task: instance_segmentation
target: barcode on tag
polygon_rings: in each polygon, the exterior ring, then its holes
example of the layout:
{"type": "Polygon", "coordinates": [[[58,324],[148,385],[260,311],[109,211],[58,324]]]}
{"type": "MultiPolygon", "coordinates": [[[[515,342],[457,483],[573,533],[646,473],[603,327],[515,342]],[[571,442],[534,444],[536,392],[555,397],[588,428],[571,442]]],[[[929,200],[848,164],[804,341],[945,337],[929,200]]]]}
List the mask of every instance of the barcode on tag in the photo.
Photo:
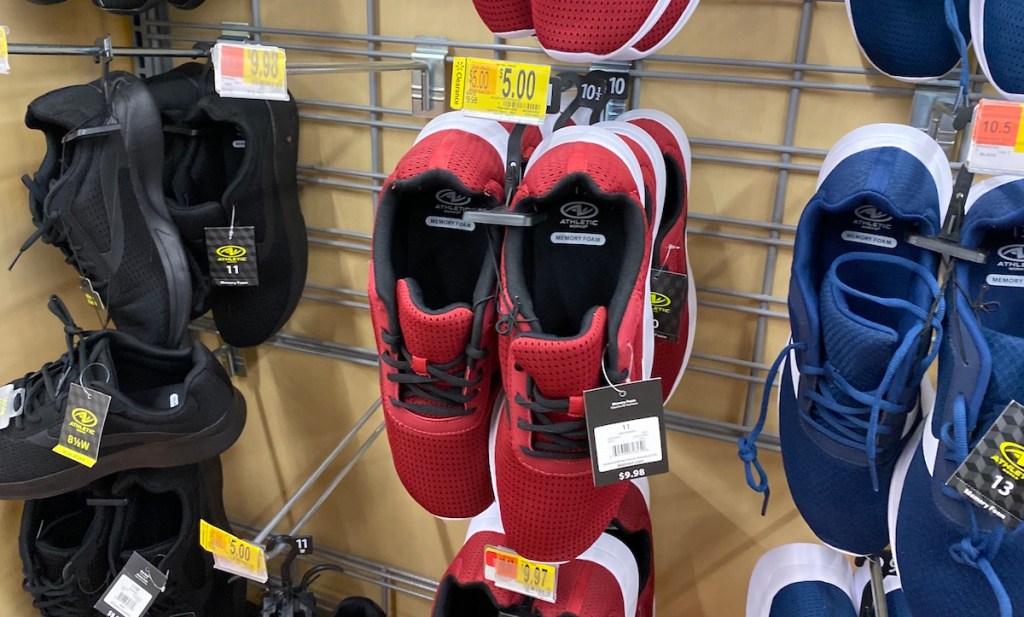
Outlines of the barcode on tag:
{"type": "Polygon", "coordinates": [[[630,456],[636,454],[646,453],[647,449],[646,440],[639,440],[639,441],[613,445],[613,454],[616,456],[630,456]]]}
{"type": "Polygon", "coordinates": [[[596,451],[599,471],[606,472],[663,460],[660,439],[660,428],[659,418],[649,417],[598,427],[595,430],[596,451]]]}
{"type": "Polygon", "coordinates": [[[153,597],[150,593],[127,577],[121,575],[111,588],[104,600],[109,606],[126,617],[139,617],[148,606],[153,597]]]}

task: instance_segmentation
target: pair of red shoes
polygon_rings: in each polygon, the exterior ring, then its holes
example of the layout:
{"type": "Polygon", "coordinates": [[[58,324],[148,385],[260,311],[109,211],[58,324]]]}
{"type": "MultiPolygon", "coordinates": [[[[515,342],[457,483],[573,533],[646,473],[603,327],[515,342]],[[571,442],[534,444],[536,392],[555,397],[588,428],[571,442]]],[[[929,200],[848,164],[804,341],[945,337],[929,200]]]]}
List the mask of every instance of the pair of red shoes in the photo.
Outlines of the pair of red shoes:
{"type": "Polygon", "coordinates": [[[533,227],[508,227],[499,253],[500,228],[462,220],[463,213],[503,207],[509,133],[499,123],[447,114],[432,120],[386,182],[377,211],[369,294],[381,363],[380,383],[389,440],[398,475],[413,498],[431,513],[444,518],[467,518],[480,514],[498,498],[508,546],[528,558],[548,562],[570,561],[592,545],[617,515],[630,483],[594,487],[582,399],[583,391],[605,385],[661,376],[666,398],[678,382],[690,351],[695,310],[692,278],[677,342],[654,339],[650,286],[652,270],[688,273],[685,237],[689,150],[684,133],[670,116],[652,111],[637,111],[607,125],[565,128],[546,137],[533,153],[519,189],[509,202],[512,212],[546,217],[533,227]]]}
{"type": "Polygon", "coordinates": [[[471,521],[464,545],[440,581],[431,617],[497,617],[501,615],[523,617],[654,617],[654,560],[649,507],[649,489],[646,478],[627,484],[628,491],[616,518],[592,546],[577,558],[560,566],[557,573],[556,596],[553,602],[538,600],[496,586],[497,563],[488,547],[502,547],[508,545],[497,503],[471,521]]]}
{"type": "Polygon", "coordinates": [[[673,39],[691,17],[700,0],[473,0],[478,14],[492,32],[506,38],[518,38],[535,35],[548,55],[560,61],[588,63],[604,61],[631,61],[641,59],[655,53],[673,39]]]}

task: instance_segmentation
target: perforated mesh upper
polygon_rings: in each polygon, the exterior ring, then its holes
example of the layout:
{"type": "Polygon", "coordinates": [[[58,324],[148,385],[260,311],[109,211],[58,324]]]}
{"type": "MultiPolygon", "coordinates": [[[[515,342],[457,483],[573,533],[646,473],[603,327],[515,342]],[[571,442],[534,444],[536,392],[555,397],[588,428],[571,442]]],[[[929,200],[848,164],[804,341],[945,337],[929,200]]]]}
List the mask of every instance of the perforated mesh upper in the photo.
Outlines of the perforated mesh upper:
{"type": "MultiPolygon", "coordinates": [[[[874,65],[887,74],[898,77],[921,78],[942,76],[955,67],[961,58],[946,23],[943,0],[851,0],[849,4],[856,37],[864,52],[874,65]]],[[[969,0],[955,0],[962,31],[966,39],[970,40],[968,13],[969,0]]]]}
{"type": "Polygon", "coordinates": [[[643,203],[642,196],[638,194],[633,178],[626,164],[613,152],[589,143],[575,142],[556,146],[543,154],[543,161],[534,164],[524,178],[513,201],[517,203],[526,197],[543,195],[548,192],[569,173],[578,172],[586,173],[605,193],[627,193],[638,205],[643,203]]]}
{"type": "Polygon", "coordinates": [[[673,0],[665,12],[654,27],[636,44],[633,47],[638,50],[643,51],[647,51],[663,42],[673,28],[686,10],[692,0],[673,0]]]}
{"type": "Polygon", "coordinates": [[[1024,8],[1018,0],[985,0],[985,11],[983,20],[985,53],[989,73],[993,82],[1005,92],[1024,95],[1024,63],[1020,62],[1024,54],[1024,8]]]}
{"type": "Polygon", "coordinates": [[[869,392],[878,386],[900,341],[882,332],[876,327],[867,326],[863,321],[867,316],[854,317],[848,309],[840,310],[837,296],[840,292],[831,278],[826,278],[821,291],[821,321],[824,346],[828,359],[853,386],[869,392]]]}
{"type": "Polygon", "coordinates": [[[545,49],[575,53],[611,54],[625,46],[639,31],[657,5],[657,0],[532,0],[534,26],[539,40],[545,49]]]}
{"type": "MultiPolygon", "coordinates": [[[[442,578],[441,586],[447,587],[447,595],[465,593],[465,587],[473,585],[482,593],[484,587],[494,601],[495,616],[499,608],[509,608],[523,600],[521,595],[498,587],[484,577],[485,564],[484,559],[486,546],[504,547],[506,543],[504,534],[491,531],[481,531],[468,538],[450,565],[442,578]]],[[[446,613],[439,614],[435,613],[435,617],[459,617],[446,613]]]]}
{"type": "Polygon", "coordinates": [[[533,21],[530,0],[473,0],[477,12],[487,27],[494,33],[499,35],[533,29],[533,21]]]}
{"type": "Polygon", "coordinates": [[[607,310],[600,306],[595,312],[589,330],[576,339],[557,339],[520,336],[512,341],[510,347],[511,361],[520,364],[527,374],[531,376],[543,394],[549,398],[562,398],[570,396],[580,396],[584,390],[595,387],[601,379],[601,364],[604,351],[606,335],[607,310]]]}
{"type": "Polygon", "coordinates": [[[469,190],[485,192],[503,199],[504,191],[503,183],[497,182],[497,178],[504,178],[505,169],[499,154],[485,139],[462,130],[452,129],[438,132],[428,136],[419,142],[402,158],[385,184],[389,184],[394,181],[413,178],[431,169],[440,169],[453,173],[469,190]]]}
{"type": "Polygon", "coordinates": [[[535,609],[541,617],[634,617],[625,615],[622,591],[614,575],[599,565],[589,561],[574,561],[559,567],[559,596],[554,604],[541,601],[535,604],[535,609]]]}
{"type": "Polygon", "coordinates": [[[448,363],[464,352],[469,342],[473,323],[473,313],[467,306],[457,306],[447,311],[437,312],[428,312],[418,305],[410,293],[408,283],[403,280],[398,282],[397,291],[398,313],[403,339],[410,353],[428,360],[433,363],[448,363]]]}
{"type": "Polygon", "coordinates": [[[853,604],[846,592],[833,585],[818,581],[797,582],[785,587],[774,596],[771,606],[770,617],[856,617],[857,613],[853,604]]]}

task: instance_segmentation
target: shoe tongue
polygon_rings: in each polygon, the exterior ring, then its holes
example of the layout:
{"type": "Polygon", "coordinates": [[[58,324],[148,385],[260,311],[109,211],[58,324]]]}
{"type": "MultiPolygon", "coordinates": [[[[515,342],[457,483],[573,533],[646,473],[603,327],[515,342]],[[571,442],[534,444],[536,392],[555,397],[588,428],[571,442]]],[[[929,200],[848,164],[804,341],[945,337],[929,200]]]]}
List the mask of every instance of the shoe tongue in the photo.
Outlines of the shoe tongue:
{"type": "Polygon", "coordinates": [[[423,358],[434,364],[444,364],[452,361],[464,353],[472,334],[474,317],[472,310],[465,304],[454,304],[438,311],[426,308],[418,284],[412,279],[403,279],[397,283],[397,308],[402,337],[407,348],[413,356],[423,358]]]}
{"type": "Polygon", "coordinates": [[[900,342],[900,319],[907,311],[885,306],[863,298],[853,298],[841,289],[832,275],[826,277],[821,289],[821,319],[824,348],[828,360],[851,385],[859,390],[870,391],[878,387],[882,380],[900,342]]]}
{"type": "MultiPolygon", "coordinates": [[[[86,536],[80,546],[72,547],[55,546],[52,542],[48,530],[67,522],[66,517],[52,522],[43,529],[33,548],[39,572],[52,582],[61,582],[65,580],[65,574],[75,577],[84,588],[89,589],[96,588],[104,582],[107,570],[106,558],[100,538],[86,536]]],[[[79,516],[84,513],[77,512],[72,515],[79,516]]]]}
{"type": "Polygon", "coordinates": [[[1012,400],[1024,403],[1024,338],[1014,336],[982,327],[982,333],[991,353],[991,374],[980,412],[982,417],[975,435],[980,435],[987,431],[992,422],[1012,400]]]}
{"type": "Polygon", "coordinates": [[[572,396],[581,396],[583,391],[597,387],[602,381],[602,364],[605,350],[607,316],[605,307],[597,307],[584,318],[582,332],[575,337],[565,338],[526,334],[518,337],[510,344],[510,352],[515,360],[532,378],[543,395],[548,398],[566,398],[572,396]]]}
{"type": "Polygon", "coordinates": [[[77,368],[82,377],[81,381],[76,374],[75,379],[87,385],[105,384],[108,388],[117,388],[118,380],[110,342],[110,336],[106,335],[85,343],[90,345],[87,355],[88,365],[77,368]]]}
{"type": "Polygon", "coordinates": [[[27,127],[43,129],[47,125],[54,125],[66,131],[82,128],[100,126],[106,121],[108,114],[104,113],[106,103],[101,90],[91,85],[77,85],[59,89],[45,94],[32,101],[28,108],[26,119],[27,127]]]}

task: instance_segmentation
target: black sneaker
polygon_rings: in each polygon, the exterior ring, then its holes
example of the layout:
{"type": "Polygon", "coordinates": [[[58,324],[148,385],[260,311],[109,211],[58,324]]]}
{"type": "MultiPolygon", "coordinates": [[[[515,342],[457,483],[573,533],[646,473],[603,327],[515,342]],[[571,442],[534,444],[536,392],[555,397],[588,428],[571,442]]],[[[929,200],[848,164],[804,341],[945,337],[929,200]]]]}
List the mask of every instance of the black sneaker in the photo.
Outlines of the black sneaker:
{"type": "Polygon", "coordinates": [[[213,569],[213,557],[199,545],[199,524],[200,518],[230,533],[230,527],[223,507],[221,467],[219,459],[215,458],[198,465],[164,469],[130,470],[118,475],[113,487],[114,496],[126,499],[127,506],[116,510],[108,549],[110,572],[120,572],[134,551],[168,575],[167,587],[147,613],[148,617],[170,617],[184,614],[199,617],[242,617],[245,609],[245,582],[239,579],[229,584],[230,575],[213,569]]]}
{"type": "Polygon", "coordinates": [[[250,226],[255,227],[259,285],[254,287],[212,287],[207,303],[201,298],[195,303],[195,310],[211,309],[222,338],[235,347],[257,346],[282,328],[296,307],[305,283],[308,253],[305,223],[299,206],[296,173],[299,131],[297,107],[293,99],[286,102],[223,98],[215,93],[212,71],[197,63],[189,63],[147,81],[164,119],[166,147],[164,185],[169,210],[204,280],[210,278],[204,232],[207,227],[250,226]]]}
{"type": "Polygon", "coordinates": [[[93,4],[100,8],[112,13],[124,15],[136,15],[146,11],[161,3],[164,0],[93,0],[93,4]]]}
{"type": "Polygon", "coordinates": [[[19,547],[25,577],[23,587],[33,596],[33,604],[44,617],[91,617],[94,613],[92,608],[110,582],[106,549],[115,511],[110,507],[90,500],[110,498],[110,482],[105,478],[85,488],[51,498],[26,502],[22,516],[19,547]]]}
{"type": "Polygon", "coordinates": [[[30,210],[37,229],[21,248],[22,253],[38,239],[58,247],[101,297],[119,329],[162,348],[180,345],[188,322],[191,291],[187,262],[179,234],[168,213],[161,188],[163,142],[159,114],[143,82],[130,74],[117,72],[111,75],[108,86],[112,103],[108,108],[101,81],[63,88],[41,96],[29,105],[25,124],[44,133],[48,151],[34,177],[23,179],[30,192],[30,210]],[[66,135],[80,129],[96,129],[115,122],[120,124],[122,130],[63,142],[66,135]]]}
{"type": "Polygon", "coordinates": [[[52,296],[49,308],[64,322],[68,351],[58,360],[13,382],[14,389],[23,391],[16,407],[22,411],[7,428],[0,430],[0,499],[38,499],[78,489],[97,479],[122,470],[141,467],[170,467],[190,464],[216,456],[232,445],[242,432],[246,415],[244,398],[231,385],[227,374],[208,349],[197,343],[187,349],[169,350],[150,345],[122,332],[110,330],[90,333],[77,329],[61,300],[52,296]],[[112,396],[96,464],[90,468],[52,452],[60,434],[69,388],[73,382],[112,396]]]}
{"type": "Polygon", "coordinates": [[[332,617],[386,617],[385,613],[376,603],[369,599],[362,597],[353,597],[342,601],[332,615],[332,617]]]}

